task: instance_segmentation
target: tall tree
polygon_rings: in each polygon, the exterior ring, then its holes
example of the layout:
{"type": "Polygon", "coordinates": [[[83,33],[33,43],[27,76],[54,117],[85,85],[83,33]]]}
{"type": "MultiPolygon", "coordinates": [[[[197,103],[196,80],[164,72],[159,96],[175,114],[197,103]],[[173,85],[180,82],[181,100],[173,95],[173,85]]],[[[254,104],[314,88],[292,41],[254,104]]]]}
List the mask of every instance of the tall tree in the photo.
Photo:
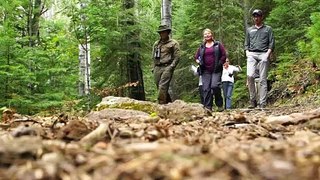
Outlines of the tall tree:
{"type": "Polygon", "coordinates": [[[42,1],[41,3],[27,0],[11,1],[0,1],[0,7],[1,15],[5,15],[0,21],[0,65],[0,81],[2,82],[0,86],[0,92],[2,95],[0,99],[0,106],[7,106],[15,108],[21,113],[34,113],[49,108],[62,107],[63,103],[66,99],[72,99],[75,94],[74,84],[75,80],[74,61],[74,46],[72,42],[74,40],[67,31],[68,21],[43,19],[42,15],[48,5],[43,3],[48,1],[42,1]],[[38,11],[33,9],[40,6],[42,10],[38,11]]]}
{"type": "Polygon", "coordinates": [[[267,23],[273,27],[276,40],[276,49],[275,49],[277,53],[294,53],[297,55],[299,55],[297,44],[299,41],[303,41],[306,39],[305,35],[307,31],[307,27],[311,26],[311,21],[310,19],[311,13],[315,12],[320,11],[320,2],[317,0],[297,0],[293,1],[289,0],[274,0],[276,4],[275,8],[271,12],[267,19],[267,23]]]}
{"type": "Polygon", "coordinates": [[[140,51],[140,44],[139,27],[138,29],[136,25],[135,8],[135,0],[124,0],[124,4],[123,5],[124,9],[128,12],[126,16],[125,24],[127,31],[124,42],[126,43],[126,49],[128,52],[126,56],[127,66],[126,68],[127,70],[128,83],[134,83],[129,86],[129,97],[140,100],[145,100],[144,84],[142,71],[141,66],[140,58],[141,58],[139,51],[140,51]]]}
{"type": "Polygon", "coordinates": [[[80,2],[80,30],[81,36],[80,34],[79,41],[80,41],[79,48],[79,92],[80,96],[89,95],[91,86],[90,71],[91,58],[90,53],[90,45],[88,31],[89,28],[87,24],[87,16],[85,13],[85,9],[87,6],[87,2],[80,2]]]}
{"type": "Polygon", "coordinates": [[[44,0],[29,0],[28,6],[25,8],[27,12],[26,11],[28,21],[27,30],[27,34],[29,38],[29,46],[32,47],[36,45],[40,40],[38,39],[40,38],[39,31],[40,18],[42,14],[46,11],[44,2],[42,1],[44,0]]]}
{"type": "Polygon", "coordinates": [[[169,26],[170,28],[172,24],[171,13],[171,0],[162,0],[161,13],[161,24],[165,24],[169,26]]]}

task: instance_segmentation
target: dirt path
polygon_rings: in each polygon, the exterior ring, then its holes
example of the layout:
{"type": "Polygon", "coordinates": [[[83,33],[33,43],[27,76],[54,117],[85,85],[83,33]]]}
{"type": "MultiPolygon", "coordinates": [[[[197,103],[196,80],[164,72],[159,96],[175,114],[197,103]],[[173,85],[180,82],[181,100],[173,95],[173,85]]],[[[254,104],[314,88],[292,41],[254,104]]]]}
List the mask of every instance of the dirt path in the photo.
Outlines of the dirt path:
{"type": "Polygon", "coordinates": [[[157,113],[151,114],[145,112],[125,109],[109,108],[93,112],[84,118],[62,115],[48,118],[40,117],[20,117],[20,121],[14,120],[9,121],[6,125],[2,124],[0,133],[0,179],[162,179],[320,179],[320,138],[319,134],[320,122],[320,117],[316,115],[310,118],[308,112],[316,113],[314,108],[298,107],[285,107],[260,110],[239,109],[226,112],[216,113],[208,117],[203,110],[197,105],[178,102],[170,105],[153,108],[157,113]],[[303,115],[302,120],[283,123],[265,123],[271,117],[283,117],[294,113],[299,113],[303,115]]]}

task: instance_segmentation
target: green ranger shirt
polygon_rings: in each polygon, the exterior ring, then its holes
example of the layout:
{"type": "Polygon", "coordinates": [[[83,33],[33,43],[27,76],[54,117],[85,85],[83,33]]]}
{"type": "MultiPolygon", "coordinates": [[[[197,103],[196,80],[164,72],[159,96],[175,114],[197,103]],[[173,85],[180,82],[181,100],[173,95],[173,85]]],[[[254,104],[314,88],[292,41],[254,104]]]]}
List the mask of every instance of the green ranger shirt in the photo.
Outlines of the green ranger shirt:
{"type": "Polygon", "coordinates": [[[179,44],[176,40],[172,39],[167,40],[169,41],[164,42],[160,41],[161,40],[155,42],[153,46],[152,59],[153,57],[154,62],[154,66],[171,66],[174,68],[176,67],[179,61],[180,55],[180,49],[179,44]]]}

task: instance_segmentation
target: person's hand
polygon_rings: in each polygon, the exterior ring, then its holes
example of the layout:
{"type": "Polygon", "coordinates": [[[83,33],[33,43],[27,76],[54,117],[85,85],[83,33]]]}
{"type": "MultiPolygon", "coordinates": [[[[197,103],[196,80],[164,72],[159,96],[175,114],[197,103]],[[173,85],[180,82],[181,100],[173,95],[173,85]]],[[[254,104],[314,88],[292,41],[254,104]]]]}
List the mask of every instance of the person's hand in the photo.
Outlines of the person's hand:
{"type": "Polygon", "coordinates": [[[268,52],[264,54],[263,53],[262,60],[263,61],[268,61],[269,57],[269,53],[268,52]]]}
{"type": "Polygon", "coordinates": [[[240,70],[238,71],[242,71],[242,69],[240,65],[236,65],[236,67],[240,70]]]}
{"type": "Polygon", "coordinates": [[[226,63],[224,63],[223,66],[225,68],[227,68],[228,67],[226,63]]]}
{"type": "Polygon", "coordinates": [[[267,49],[269,50],[265,53],[264,58],[265,59],[261,59],[266,61],[270,60],[270,58],[272,51],[271,49],[267,49]]]}
{"type": "Polygon", "coordinates": [[[229,62],[225,62],[223,65],[224,68],[228,68],[229,64],[229,62]]]}
{"type": "Polygon", "coordinates": [[[173,72],[175,68],[174,66],[170,65],[166,68],[170,71],[173,72]]]}
{"type": "Polygon", "coordinates": [[[248,57],[250,52],[248,51],[250,50],[246,50],[246,57],[248,57]]]}
{"type": "Polygon", "coordinates": [[[199,64],[200,64],[200,60],[198,59],[196,59],[196,63],[199,64]]]}
{"type": "Polygon", "coordinates": [[[271,53],[267,52],[266,54],[267,58],[267,60],[270,60],[271,53]]]}

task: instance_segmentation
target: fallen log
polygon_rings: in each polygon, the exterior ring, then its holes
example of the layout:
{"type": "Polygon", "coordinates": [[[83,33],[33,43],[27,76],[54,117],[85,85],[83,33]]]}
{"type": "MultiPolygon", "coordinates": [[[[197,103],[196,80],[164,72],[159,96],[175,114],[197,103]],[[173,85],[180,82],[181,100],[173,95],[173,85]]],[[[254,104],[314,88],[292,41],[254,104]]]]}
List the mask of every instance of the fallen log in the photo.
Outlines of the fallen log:
{"type": "Polygon", "coordinates": [[[265,123],[276,124],[288,124],[288,123],[292,124],[296,124],[300,122],[305,121],[311,120],[320,117],[320,108],[310,111],[301,113],[293,113],[289,115],[279,116],[271,116],[267,117],[265,123]]]}
{"type": "MultiPolygon", "coordinates": [[[[106,137],[108,133],[111,133],[108,131],[109,129],[109,124],[107,123],[101,123],[97,128],[85,136],[80,140],[80,142],[87,146],[91,146],[98,142],[100,140],[101,140],[106,137]]],[[[112,136],[111,134],[109,135],[112,136]]]]}

